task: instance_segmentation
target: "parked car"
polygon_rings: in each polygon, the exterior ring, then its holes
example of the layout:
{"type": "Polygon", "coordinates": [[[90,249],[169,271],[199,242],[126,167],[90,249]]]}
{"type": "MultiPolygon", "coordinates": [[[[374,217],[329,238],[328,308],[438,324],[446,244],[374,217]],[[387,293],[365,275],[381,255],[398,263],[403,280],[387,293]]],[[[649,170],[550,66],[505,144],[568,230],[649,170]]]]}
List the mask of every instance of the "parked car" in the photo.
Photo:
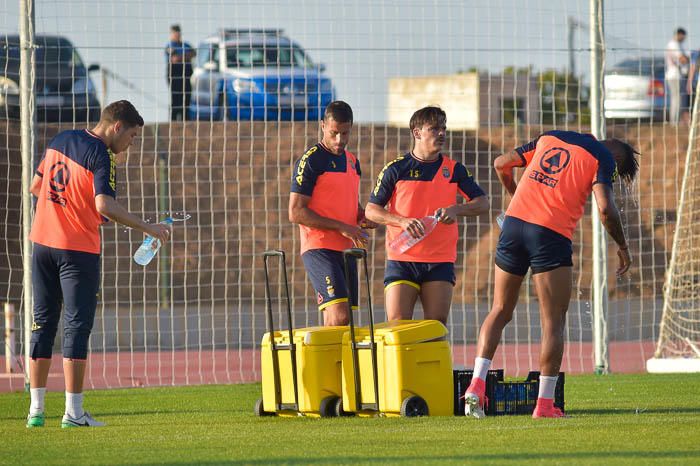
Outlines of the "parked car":
{"type": "Polygon", "coordinates": [[[321,64],[314,64],[303,48],[284,35],[281,30],[256,29],[225,29],[203,41],[198,47],[195,67],[191,78],[192,90],[189,116],[194,119],[267,120],[317,120],[321,118],[326,105],[334,99],[335,91],[331,80],[324,74],[325,66],[321,64]]]}
{"type": "MultiPolygon", "coordinates": [[[[98,121],[100,116],[100,105],[89,72],[99,69],[99,65],[92,65],[88,68],[85,67],[79,54],[71,42],[63,36],[36,36],[35,67],[35,99],[37,120],[49,122],[86,121],[98,121]]],[[[20,59],[19,36],[0,36],[0,117],[18,118],[20,113],[19,79],[20,59]]]]}
{"type": "Polygon", "coordinates": [[[647,118],[657,120],[663,120],[667,104],[664,76],[664,58],[660,56],[628,59],[617,64],[605,73],[604,80],[604,113],[606,118],[612,119],[647,118]]]}

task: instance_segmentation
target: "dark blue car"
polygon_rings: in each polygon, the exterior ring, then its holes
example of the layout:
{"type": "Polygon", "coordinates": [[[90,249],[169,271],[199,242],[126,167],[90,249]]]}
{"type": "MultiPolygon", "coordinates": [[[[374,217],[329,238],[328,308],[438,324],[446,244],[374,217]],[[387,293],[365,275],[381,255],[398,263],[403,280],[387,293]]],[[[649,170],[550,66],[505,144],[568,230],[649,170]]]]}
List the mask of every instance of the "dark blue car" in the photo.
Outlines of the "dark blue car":
{"type": "Polygon", "coordinates": [[[190,118],[204,120],[317,120],[321,118],[326,105],[336,97],[332,82],[324,73],[325,66],[313,63],[303,49],[284,35],[281,30],[254,29],[238,30],[227,29],[199,44],[197,52],[197,62],[191,79],[192,85],[191,103],[189,108],[190,118]]]}

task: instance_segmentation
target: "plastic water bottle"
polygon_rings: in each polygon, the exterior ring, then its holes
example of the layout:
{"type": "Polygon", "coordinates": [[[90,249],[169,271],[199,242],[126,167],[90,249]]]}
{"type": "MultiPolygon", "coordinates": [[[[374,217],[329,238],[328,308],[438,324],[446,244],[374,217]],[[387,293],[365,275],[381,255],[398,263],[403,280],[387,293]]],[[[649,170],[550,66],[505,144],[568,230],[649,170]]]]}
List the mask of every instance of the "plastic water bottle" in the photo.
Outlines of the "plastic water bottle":
{"type": "MultiPolygon", "coordinates": [[[[158,239],[147,235],[140,246],[134,254],[134,261],[141,266],[145,266],[149,264],[158,252],[161,246],[161,241],[158,239]]],[[[173,221],[172,217],[168,217],[159,223],[172,225],[173,221]]]]}
{"type": "Polygon", "coordinates": [[[502,229],[506,214],[503,210],[496,218],[496,221],[499,228],[502,229]]]}
{"type": "Polygon", "coordinates": [[[390,243],[389,248],[398,253],[403,253],[405,252],[428,236],[435,228],[438,222],[437,216],[428,216],[420,219],[424,226],[424,234],[420,237],[417,238],[413,237],[409,231],[405,230],[394,240],[390,243]]]}

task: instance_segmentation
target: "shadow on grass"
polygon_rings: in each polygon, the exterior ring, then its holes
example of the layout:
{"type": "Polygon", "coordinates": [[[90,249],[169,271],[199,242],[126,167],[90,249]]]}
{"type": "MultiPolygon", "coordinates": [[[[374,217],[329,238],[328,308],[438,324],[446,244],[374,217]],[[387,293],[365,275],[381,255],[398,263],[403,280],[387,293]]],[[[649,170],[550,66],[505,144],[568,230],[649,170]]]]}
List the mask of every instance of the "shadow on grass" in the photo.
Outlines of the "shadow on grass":
{"type": "Polygon", "coordinates": [[[638,408],[628,408],[630,407],[611,409],[586,409],[566,410],[567,414],[572,416],[583,415],[609,415],[632,414],[667,414],[671,413],[682,414],[700,414],[700,407],[690,407],[686,408],[682,407],[656,408],[650,408],[648,409],[641,406],[638,408]]]}
{"type": "MultiPolygon", "coordinates": [[[[481,454],[472,453],[461,455],[439,456],[415,456],[407,455],[403,457],[398,456],[344,457],[337,456],[312,458],[308,457],[287,458],[273,457],[257,459],[237,459],[196,462],[200,464],[253,465],[284,464],[301,465],[338,463],[342,464],[361,463],[419,464],[423,462],[434,461],[472,462],[511,461],[518,463],[523,461],[548,460],[552,461],[618,459],[638,460],[661,459],[685,459],[700,458],[700,451],[669,451],[665,452],[651,451],[625,451],[613,452],[588,451],[584,452],[568,452],[481,454]]],[[[170,464],[189,464],[188,460],[184,459],[181,463],[174,462],[170,464]]]]}

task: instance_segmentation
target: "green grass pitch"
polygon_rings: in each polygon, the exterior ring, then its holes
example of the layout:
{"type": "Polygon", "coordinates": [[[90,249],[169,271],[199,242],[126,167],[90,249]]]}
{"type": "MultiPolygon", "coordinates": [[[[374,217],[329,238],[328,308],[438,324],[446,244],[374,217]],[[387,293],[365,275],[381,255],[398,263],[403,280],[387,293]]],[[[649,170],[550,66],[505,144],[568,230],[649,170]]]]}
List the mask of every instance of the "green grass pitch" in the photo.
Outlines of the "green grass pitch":
{"type": "Polygon", "coordinates": [[[581,376],[566,377],[567,419],[535,420],[525,416],[494,417],[479,421],[462,417],[401,419],[397,418],[358,419],[255,418],[252,407],[261,390],[259,385],[208,386],[111,390],[87,392],[86,406],[97,418],[108,423],[106,428],[60,430],[60,419],[63,412],[63,393],[51,392],[47,397],[47,426],[42,429],[25,429],[25,419],[29,402],[26,393],[0,394],[0,464],[252,464],[407,464],[571,464],[594,465],[625,464],[700,464],[700,375],[639,375],[581,376]]]}

